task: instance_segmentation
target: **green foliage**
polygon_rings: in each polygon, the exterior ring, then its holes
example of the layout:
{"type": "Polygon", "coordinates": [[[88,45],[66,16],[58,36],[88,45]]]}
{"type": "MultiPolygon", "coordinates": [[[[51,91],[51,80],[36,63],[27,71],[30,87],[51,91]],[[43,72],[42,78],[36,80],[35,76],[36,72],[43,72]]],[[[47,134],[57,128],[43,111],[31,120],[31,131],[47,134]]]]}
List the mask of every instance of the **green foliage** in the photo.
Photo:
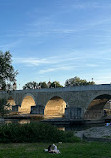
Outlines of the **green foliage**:
{"type": "Polygon", "coordinates": [[[96,83],[92,81],[89,81],[89,82],[84,79],[80,79],[80,78],[76,76],[77,77],[71,78],[66,80],[65,84],[66,88],[68,86],[74,86],[87,85],[94,85],[96,83]]]}
{"type": "Polygon", "coordinates": [[[53,88],[51,87],[55,88],[60,87],[64,87],[61,85],[60,84],[58,81],[55,81],[51,83],[49,88],[53,88]]]}
{"type": "Polygon", "coordinates": [[[73,134],[73,133],[68,134],[67,132],[61,131],[59,130],[55,127],[48,124],[38,123],[31,123],[29,124],[9,124],[1,125],[0,128],[0,142],[56,142],[65,142],[80,141],[79,139],[74,137],[73,134]]]}
{"type": "Polygon", "coordinates": [[[34,81],[33,82],[29,82],[24,85],[23,87],[24,91],[26,89],[37,89],[39,84],[34,81]]]}
{"type": "Polygon", "coordinates": [[[47,86],[46,82],[40,82],[39,85],[41,88],[48,88],[48,84],[47,86]]]}
{"type": "Polygon", "coordinates": [[[49,87],[47,86],[49,85],[45,82],[40,82],[38,83],[34,81],[33,82],[29,82],[23,86],[23,89],[35,89],[46,88],[51,88],[62,87],[64,86],[60,85],[61,84],[57,81],[52,82],[49,87]]]}
{"type": "Polygon", "coordinates": [[[14,71],[14,67],[12,65],[12,60],[11,59],[12,57],[9,51],[7,51],[4,53],[0,51],[0,88],[1,90],[5,90],[6,88],[6,82],[8,82],[9,80],[10,83],[15,81],[15,78],[18,73],[17,71],[14,71]]]}
{"type": "Polygon", "coordinates": [[[3,98],[1,98],[0,101],[0,116],[2,116],[2,118],[5,114],[9,113],[10,109],[9,111],[10,105],[11,104],[7,103],[7,100],[3,98]]]}
{"type": "Polygon", "coordinates": [[[38,83],[34,81],[33,82],[29,82],[23,86],[23,89],[35,89],[44,88],[48,88],[47,84],[45,83],[47,82],[42,82],[38,83]]]}

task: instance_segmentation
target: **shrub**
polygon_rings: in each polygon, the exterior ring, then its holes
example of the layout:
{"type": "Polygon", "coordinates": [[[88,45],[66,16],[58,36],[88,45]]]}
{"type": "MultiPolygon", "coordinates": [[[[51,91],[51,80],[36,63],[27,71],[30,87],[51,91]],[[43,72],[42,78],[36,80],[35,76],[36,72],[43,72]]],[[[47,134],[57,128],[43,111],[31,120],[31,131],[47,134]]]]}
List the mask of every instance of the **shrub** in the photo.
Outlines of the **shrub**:
{"type": "Polygon", "coordinates": [[[9,124],[1,125],[0,128],[0,142],[55,142],[53,143],[62,142],[75,142],[80,141],[79,139],[73,136],[73,133],[66,132],[58,130],[57,128],[51,125],[42,123],[32,123],[28,124],[9,124]]]}

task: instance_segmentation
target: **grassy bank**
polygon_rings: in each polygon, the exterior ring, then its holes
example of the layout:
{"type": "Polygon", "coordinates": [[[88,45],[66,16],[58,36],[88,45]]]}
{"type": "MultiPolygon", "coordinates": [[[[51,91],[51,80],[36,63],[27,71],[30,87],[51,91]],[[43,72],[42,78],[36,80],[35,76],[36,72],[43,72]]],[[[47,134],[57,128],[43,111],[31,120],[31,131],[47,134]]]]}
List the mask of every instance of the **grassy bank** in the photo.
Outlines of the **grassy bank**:
{"type": "Polygon", "coordinates": [[[57,145],[59,150],[60,150],[61,154],[55,155],[57,154],[52,154],[46,153],[44,152],[44,148],[47,148],[49,144],[47,143],[35,143],[23,144],[25,143],[19,144],[20,143],[14,144],[0,144],[0,158],[51,158],[55,157],[60,158],[110,158],[111,156],[111,143],[98,143],[94,142],[92,143],[71,143],[55,144],[57,145]]]}

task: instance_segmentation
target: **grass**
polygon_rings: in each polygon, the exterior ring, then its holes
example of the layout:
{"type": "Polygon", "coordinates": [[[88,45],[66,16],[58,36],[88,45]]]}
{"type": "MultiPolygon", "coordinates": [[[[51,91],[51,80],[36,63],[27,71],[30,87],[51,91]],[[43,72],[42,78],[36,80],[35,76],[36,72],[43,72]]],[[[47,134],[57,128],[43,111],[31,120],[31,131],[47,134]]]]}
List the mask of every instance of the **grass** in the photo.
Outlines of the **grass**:
{"type": "Polygon", "coordinates": [[[31,124],[26,124],[22,125],[18,124],[9,124],[1,125],[0,128],[0,143],[4,143],[5,144],[0,144],[0,158],[54,158],[104,158],[111,158],[111,143],[87,142],[80,141],[80,139],[74,136],[72,132],[68,132],[60,131],[55,127],[48,124],[38,123],[29,123],[31,124]],[[60,149],[61,154],[50,154],[46,152],[44,152],[44,148],[47,148],[51,143],[55,143],[58,147],[59,151],[60,149]],[[58,144],[58,142],[63,142],[62,144],[58,144]]]}
{"type": "Polygon", "coordinates": [[[111,143],[107,143],[91,142],[84,142],[80,143],[71,143],[55,144],[57,145],[59,150],[60,150],[61,154],[52,154],[46,153],[44,152],[44,148],[47,148],[49,144],[47,143],[29,143],[25,144],[23,143],[13,144],[15,143],[7,144],[0,144],[0,158],[54,158],[52,157],[57,158],[110,158],[111,156],[111,143]]]}

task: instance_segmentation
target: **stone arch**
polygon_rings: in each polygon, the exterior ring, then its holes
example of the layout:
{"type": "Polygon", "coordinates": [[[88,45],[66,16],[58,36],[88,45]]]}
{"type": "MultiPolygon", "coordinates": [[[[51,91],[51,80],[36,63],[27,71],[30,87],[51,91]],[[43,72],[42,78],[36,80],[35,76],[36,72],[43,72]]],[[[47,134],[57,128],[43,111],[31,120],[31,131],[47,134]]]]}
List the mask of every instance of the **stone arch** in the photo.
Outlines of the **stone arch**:
{"type": "Polygon", "coordinates": [[[8,98],[7,102],[11,105],[16,105],[14,98],[12,96],[8,97],[8,98]]]}
{"type": "Polygon", "coordinates": [[[31,93],[27,93],[23,95],[21,99],[21,105],[25,97],[30,96],[32,97],[36,104],[36,100],[34,96],[35,95],[32,95],[31,93]]]}
{"type": "Polygon", "coordinates": [[[36,105],[35,99],[33,95],[29,93],[27,93],[23,98],[21,104],[21,106],[20,106],[18,111],[23,114],[29,114],[31,111],[31,106],[32,106],[36,105]]]}
{"type": "MultiPolygon", "coordinates": [[[[100,94],[95,97],[93,97],[93,98],[88,105],[86,110],[84,114],[84,118],[87,119],[99,119],[104,116],[104,110],[106,103],[108,103],[109,100],[111,100],[111,94],[105,94],[107,93],[103,94],[100,94]]],[[[108,106],[107,104],[106,108],[108,106]]]]}
{"type": "Polygon", "coordinates": [[[65,113],[66,103],[64,100],[65,99],[61,99],[63,98],[59,96],[54,96],[50,98],[47,103],[44,110],[44,117],[47,118],[52,118],[63,117],[64,113],[65,113]]]}
{"type": "Polygon", "coordinates": [[[12,110],[12,106],[15,106],[16,104],[14,99],[11,95],[9,98],[8,96],[7,103],[11,104],[10,105],[9,109],[12,110]]]}
{"type": "Polygon", "coordinates": [[[67,95],[65,95],[61,93],[54,94],[52,93],[53,94],[48,94],[45,98],[44,103],[45,107],[44,105],[44,109],[49,100],[52,100],[50,99],[56,96],[59,97],[65,101],[67,103],[68,102],[68,98],[67,95]]]}

